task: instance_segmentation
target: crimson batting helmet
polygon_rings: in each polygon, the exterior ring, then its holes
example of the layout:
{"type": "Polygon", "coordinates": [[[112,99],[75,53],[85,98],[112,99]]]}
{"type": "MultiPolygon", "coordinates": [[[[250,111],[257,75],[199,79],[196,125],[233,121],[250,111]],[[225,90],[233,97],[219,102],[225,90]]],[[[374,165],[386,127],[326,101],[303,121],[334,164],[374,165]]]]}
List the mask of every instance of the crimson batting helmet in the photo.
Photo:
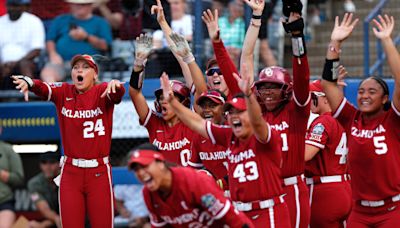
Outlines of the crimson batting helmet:
{"type": "MultiPolygon", "coordinates": [[[[188,87],[182,82],[177,80],[169,80],[170,84],[175,96],[177,96],[182,104],[187,107],[190,108],[190,91],[188,87]]],[[[160,89],[155,90],[154,95],[155,93],[156,99],[154,102],[156,111],[160,113],[161,111],[161,106],[159,102],[160,97],[162,94],[163,93],[162,88],[158,88],[160,89]]]]}
{"type": "Polygon", "coordinates": [[[282,91],[284,94],[283,100],[289,100],[292,94],[293,88],[293,84],[292,79],[288,71],[285,69],[281,67],[275,66],[271,66],[273,67],[267,67],[262,70],[259,75],[259,79],[254,83],[257,90],[260,85],[264,83],[273,83],[282,85],[282,91]]]}

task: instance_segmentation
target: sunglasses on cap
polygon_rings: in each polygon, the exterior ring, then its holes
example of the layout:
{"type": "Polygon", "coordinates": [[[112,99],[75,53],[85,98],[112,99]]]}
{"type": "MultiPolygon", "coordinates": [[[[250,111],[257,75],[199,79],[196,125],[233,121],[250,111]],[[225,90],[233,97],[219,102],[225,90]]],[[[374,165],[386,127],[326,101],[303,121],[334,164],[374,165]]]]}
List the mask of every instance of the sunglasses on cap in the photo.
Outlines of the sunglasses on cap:
{"type": "Polygon", "coordinates": [[[220,69],[221,68],[219,68],[213,67],[215,68],[211,68],[207,70],[206,75],[209,76],[213,76],[215,72],[216,73],[219,75],[222,75],[220,69]]]}

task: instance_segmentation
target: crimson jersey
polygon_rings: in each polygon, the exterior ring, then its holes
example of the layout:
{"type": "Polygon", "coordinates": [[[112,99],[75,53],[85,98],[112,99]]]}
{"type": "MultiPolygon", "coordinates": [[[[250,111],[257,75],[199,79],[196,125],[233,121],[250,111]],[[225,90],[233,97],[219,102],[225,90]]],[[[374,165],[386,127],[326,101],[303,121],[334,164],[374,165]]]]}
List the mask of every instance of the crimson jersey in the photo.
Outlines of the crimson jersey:
{"type": "Polygon", "coordinates": [[[314,146],[320,149],[320,150],[310,161],[306,162],[306,167],[305,174],[307,177],[318,176],[328,176],[345,174],[347,166],[347,157],[348,151],[346,134],[343,128],[336,119],[332,118],[331,113],[324,113],[316,118],[311,124],[306,136],[306,144],[314,146]]]}
{"type": "Polygon", "coordinates": [[[282,170],[282,177],[285,178],[302,174],[304,171],[304,153],[305,143],[304,139],[307,127],[307,123],[310,111],[309,100],[307,102],[304,106],[299,105],[293,98],[279,113],[267,112],[263,116],[265,121],[269,123],[271,128],[277,131],[280,136],[280,149],[282,152],[283,165],[282,170]]]}
{"type": "Polygon", "coordinates": [[[193,136],[194,132],[181,122],[179,122],[172,127],[168,126],[166,122],[162,118],[155,113],[149,109],[149,111],[143,124],[143,126],[147,128],[149,134],[149,138],[150,142],[159,148],[167,161],[172,162],[179,165],[186,166],[188,165],[188,161],[190,157],[190,149],[193,136]]]}
{"type": "Polygon", "coordinates": [[[206,125],[207,132],[209,137],[213,143],[228,147],[231,152],[228,159],[229,187],[232,201],[250,202],[269,199],[281,195],[283,192],[281,185],[281,177],[280,173],[281,159],[281,153],[278,143],[279,137],[274,130],[269,129],[270,133],[269,138],[266,143],[259,142],[253,134],[247,141],[241,141],[235,137],[230,127],[213,124],[207,120],[206,125]]]}
{"type": "Polygon", "coordinates": [[[73,85],[65,83],[45,83],[39,80],[34,80],[34,85],[31,90],[37,95],[43,99],[51,100],[56,106],[59,123],[65,155],[73,158],[92,159],[105,157],[109,155],[111,142],[113,110],[115,104],[120,102],[125,91],[124,87],[118,88],[116,93],[112,93],[103,98],[100,97],[107,87],[107,83],[98,84],[93,87],[84,93],[79,94],[73,85]]]}
{"type": "Polygon", "coordinates": [[[213,227],[218,228],[226,226],[233,228],[241,228],[244,224],[248,224],[250,228],[253,226],[247,217],[242,213],[236,211],[230,201],[223,196],[223,192],[218,188],[213,178],[210,177],[203,173],[199,173],[190,168],[180,167],[171,167],[172,177],[172,189],[170,194],[164,199],[156,192],[151,192],[146,188],[143,189],[143,194],[146,205],[150,213],[150,221],[153,227],[213,227]]]}
{"type": "Polygon", "coordinates": [[[351,182],[354,200],[365,200],[376,201],[385,199],[396,195],[400,193],[400,155],[399,151],[400,145],[400,111],[395,108],[393,104],[391,108],[376,118],[370,119],[364,118],[362,113],[353,106],[344,98],[340,105],[333,115],[345,128],[347,134],[349,151],[348,159],[349,171],[351,174],[351,182]]]}
{"type": "Polygon", "coordinates": [[[227,167],[228,165],[226,161],[230,153],[230,152],[226,146],[216,145],[212,143],[210,139],[205,138],[199,134],[195,134],[191,147],[191,156],[188,164],[192,167],[197,168],[205,168],[214,175],[216,179],[220,179],[224,178],[227,174],[227,167]]]}

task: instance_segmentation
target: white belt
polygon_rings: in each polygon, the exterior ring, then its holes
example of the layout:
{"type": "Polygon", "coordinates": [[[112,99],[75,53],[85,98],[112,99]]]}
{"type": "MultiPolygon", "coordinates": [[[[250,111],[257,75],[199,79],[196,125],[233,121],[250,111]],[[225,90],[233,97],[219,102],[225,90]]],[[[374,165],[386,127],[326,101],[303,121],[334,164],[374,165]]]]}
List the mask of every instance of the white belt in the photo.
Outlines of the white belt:
{"type": "Polygon", "coordinates": [[[347,180],[346,176],[345,174],[344,179],[342,175],[335,175],[331,176],[322,176],[316,177],[320,180],[318,181],[316,181],[312,178],[306,178],[306,184],[309,185],[317,183],[330,183],[341,182],[347,180]]]}
{"type": "MultiPolygon", "coordinates": [[[[371,201],[365,200],[361,200],[361,204],[362,206],[371,207],[379,207],[385,205],[385,201],[387,200],[371,201]]],[[[388,201],[396,202],[400,201],[400,194],[396,195],[390,198],[389,199],[388,201]]],[[[386,203],[388,203],[387,201],[386,203]]]]}
{"type": "Polygon", "coordinates": [[[284,195],[282,195],[274,199],[270,199],[261,201],[251,202],[246,203],[238,201],[233,201],[233,204],[236,209],[240,211],[248,211],[260,209],[264,209],[272,207],[280,203],[283,203],[284,201],[284,195]]]}
{"type": "Polygon", "coordinates": [[[103,164],[108,164],[109,162],[109,157],[105,157],[97,159],[82,159],[70,158],[66,156],[63,156],[61,159],[62,163],[67,162],[67,160],[70,160],[72,165],[77,167],[84,168],[94,168],[99,166],[99,161],[97,160],[102,160],[103,164]]]}
{"type": "Polygon", "coordinates": [[[304,174],[299,175],[301,176],[295,176],[287,178],[284,178],[283,181],[285,186],[288,186],[296,184],[299,182],[298,179],[301,178],[301,180],[304,180],[304,174]]]}

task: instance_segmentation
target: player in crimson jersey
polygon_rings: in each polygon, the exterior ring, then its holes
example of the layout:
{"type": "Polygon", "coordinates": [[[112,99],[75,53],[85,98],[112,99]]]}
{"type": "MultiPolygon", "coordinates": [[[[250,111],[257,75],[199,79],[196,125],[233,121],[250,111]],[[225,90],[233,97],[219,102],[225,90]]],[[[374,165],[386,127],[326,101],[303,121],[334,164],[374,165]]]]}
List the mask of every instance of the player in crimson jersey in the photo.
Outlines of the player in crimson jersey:
{"type": "MultiPolygon", "coordinates": [[[[281,140],[280,146],[281,148],[283,161],[282,174],[285,197],[290,213],[292,227],[308,227],[310,213],[308,193],[308,189],[303,181],[304,163],[304,149],[305,145],[304,138],[307,127],[307,122],[310,111],[309,102],[310,98],[308,85],[309,79],[309,69],[305,46],[303,31],[304,25],[301,15],[301,1],[284,1],[283,5],[284,9],[289,9],[289,13],[284,15],[289,19],[283,23],[286,31],[292,35],[293,53],[293,80],[288,72],[284,68],[278,67],[269,67],[262,70],[259,75],[259,80],[255,82],[255,92],[262,107],[265,121],[269,123],[272,128],[279,132],[281,140]]],[[[252,1],[245,1],[253,10],[253,14],[251,22],[247,32],[242,52],[241,60],[241,64],[246,66],[253,72],[253,54],[261,23],[261,15],[264,3],[260,0],[258,5],[252,1]]]]}
{"type": "MultiPolygon", "coordinates": [[[[200,135],[201,134],[195,134],[191,147],[191,155],[188,165],[194,168],[204,168],[207,170],[217,179],[218,183],[223,189],[228,190],[227,177],[227,164],[226,160],[230,153],[227,147],[213,144],[211,140],[200,135]]],[[[200,109],[199,113],[204,119],[220,125],[224,123],[225,121],[224,115],[222,111],[223,105],[225,104],[226,98],[223,93],[217,90],[209,90],[201,94],[201,95],[196,102],[200,109]]]]}
{"type": "Polygon", "coordinates": [[[377,77],[369,77],[363,80],[358,87],[357,102],[358,108],[348,103],[339,84],[343,84],[342,78],[337,76],[336,72],[339,60],[339,52],[341,44],[352,32],[355,24],[352,20],[352,15],[346,14],[340,25],[337,17],[332,33],[324,69],[322,85],[333,110],[333,116],[342,124],[347,134],[349,151],[348,160],[354,204],[348,220],[348,227],[400,227],[400,155],[399,151],[400,145],[400,58],[391,36],[394,26],[394,18],[386,15],[373,20],[374,26],[373,31],[375,35],[382,43],[392,73],[395,81],[394,85],[393,102],[389,102],[389,90],[385,81],[377,77]]]}
{"type": "MultiPolygon", "coordinates": [[[[162,152],[167,161],[175,163],[179,165],[186,166],[190,156],[190,148],[194,132],[191,130],[182,123],[163,97],[161,88],[155,91],[155,104],[156,112],[152,111],[148,106],[146,100],[141,91],[143,78],[144,63],[150,53],[152,46],[152,38],[142,34],[136,41],[135,56],[136,54],[135,62],[131,76],[129,93],[137,113],[138,113],[140,124],[147,128],[149,135],[150,142],[158,147],[162,152]]],[[[186,107],[190,107],[190,91],[183,82],[172,80],[171,84],[175,94],[186,107]]]]}
{"type": "Polygon", "coordinates": [[[331,109],[321,85],[320,80],[316,80],[310,83],[311,99],[311,111],[319,115],[311,124],[306,136],[305,157],[306,165],[305,170],[306,182],[309,187],[311,211],[310,227],[314,228],[327,228],[344,227],[344,223],[351,211],[351,189],[346,172],[347,172],[347,157],[348,151],[346,134],[343,128],[331,114],[331,109]]]}
{"type": "Polygon", "coordinates": [[[242,66],[243,69],[242,80],[236,75],[236,79],[245,96],[238,95],[224,105],[224,111],[228,113],[227,118],[229,126],[217,125],[205,120],[200,116],[181,105],[174,97],[168,82],[168,77],[165,73],[161,79],[164,95],[181,120],[192,129],[211,141],[216,144],[228,147],[231,152],[227,160],[228,164],[229,183],[229,187],[231,198],[234,202],[236,209],[244,212],[252,221],[256,227],[290,227],[288,211],[283,198],[280,174],[281,158],[280,146],[274,142],[279,141],[279,137],[261,117],[261,110],[255,96],[250,89],[250,78],[253,75],[246,70],[246,66],[242,66]]]}
{"type": "Polygon", "coordinates": [[[24,92],[30,90],[43,99],[52,101],[56,107],[61,132],[64,155],[61,162],[62,166],[59,195],[60,207],[60,215],[63,227],[68,228],[84,227],[86,214],[88,214],[92,227],[113,227],[113,198],[111,178],[111,168],[109,164],[109,158],[112,130],[112,122],[114,105],[120,102],[125,90],[119,81],[113,80],[108,83],[96,84],[98,73],[98,68],[92,57],[88,55],[76,55],[71,62],[71,74],[73,85],[65,83],[45,83],[39,80],[32,80],[24,76],[13,76],[14,82],[20,90],[24,92]]]}
{"type": "Polygon", "coordinates": [[[213,227],[218,228],[227,226],[233,228],[246,228],[254,227],[250,220],[242,213],[237,211],[229,200],[225,198],[213,179],[207,175],[197,172],[191,168],[177,167],[168,167],[163,156],[155,146],[150,144],[143,144],[133,151],[128,162],[129,168],[133,170],[138,178],[144,185],[143,193],[145,202],[150,214],[150,221],[153,227],[213,227]]]}

